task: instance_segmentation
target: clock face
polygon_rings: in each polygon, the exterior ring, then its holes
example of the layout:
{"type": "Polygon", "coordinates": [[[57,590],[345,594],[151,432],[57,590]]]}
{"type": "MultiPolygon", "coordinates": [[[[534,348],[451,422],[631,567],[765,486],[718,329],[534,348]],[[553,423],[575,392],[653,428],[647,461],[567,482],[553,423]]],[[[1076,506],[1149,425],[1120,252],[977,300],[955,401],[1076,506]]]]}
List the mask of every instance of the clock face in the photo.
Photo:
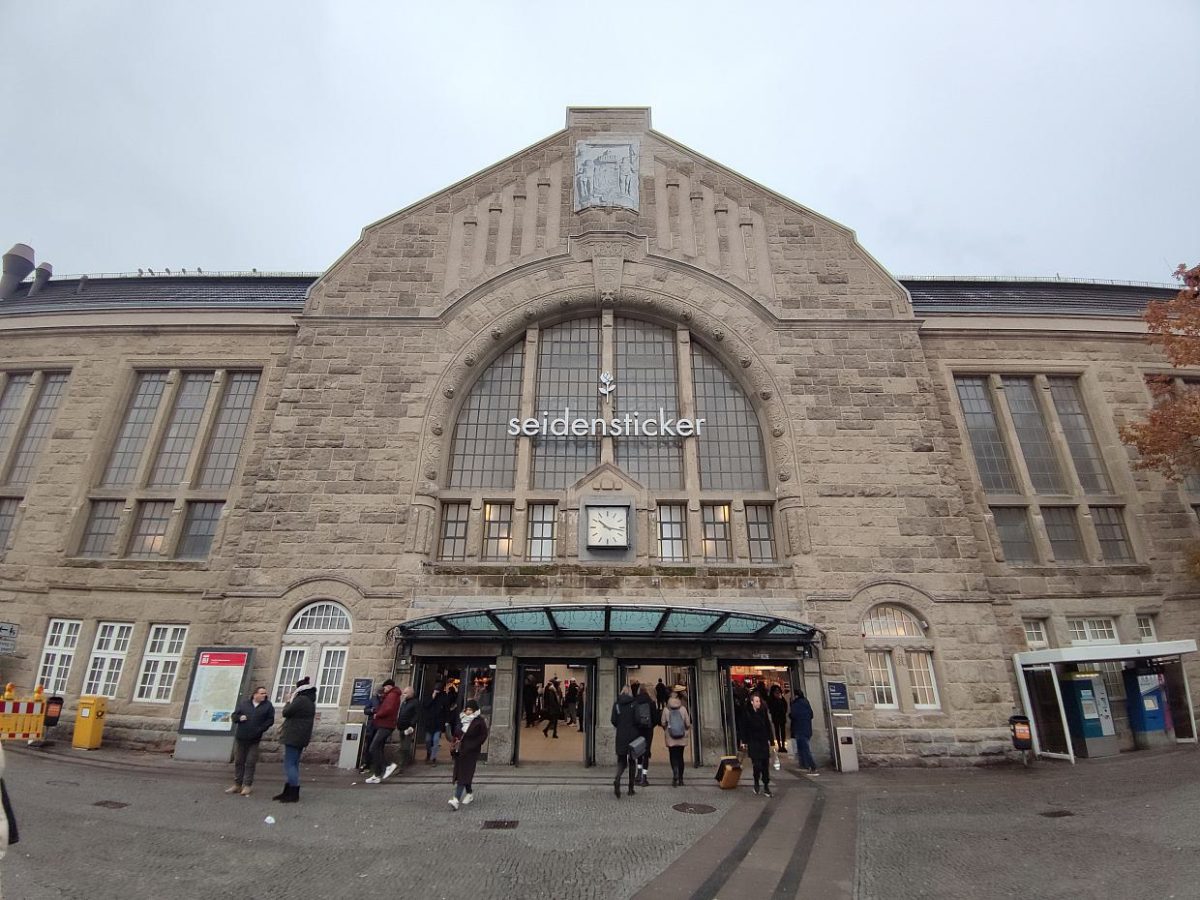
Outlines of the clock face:
{"type": "Polygon", "coordinates": [[[586,523],[587,527],[587,543],[590,548],[623,548],[628,546],[628,536],[627,507],[588,507],[586,523]]]}

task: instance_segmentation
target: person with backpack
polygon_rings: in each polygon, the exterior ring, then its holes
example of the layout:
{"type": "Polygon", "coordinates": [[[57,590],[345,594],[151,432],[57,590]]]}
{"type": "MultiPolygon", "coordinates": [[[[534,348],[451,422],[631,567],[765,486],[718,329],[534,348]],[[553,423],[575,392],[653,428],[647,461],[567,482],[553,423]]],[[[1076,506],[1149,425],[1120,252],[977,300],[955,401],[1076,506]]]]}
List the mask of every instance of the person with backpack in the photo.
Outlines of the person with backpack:
{"type": "Polygon", "coordinates": [[[648,775],[648,768],[651,756],[651,748],[657,708],[647,688],[642,684],[633,700],[634,714],[634,723],[639,736],[645,739],[646,745],[645,753],[638,761],[637,767],[638,773],[638,783],[644,787],[649,786],[648,775]]]}
{"type": "Polygon", "coordinates": [[[684,759],[684,750],[687,745],[692,725],[689,711],[683,703],[680,692],[672,692],[662,712],[661,725],[665,734],[665,745],[668,750],[672,772],[672,787],[683,786],[685,766],[684,759]]]}

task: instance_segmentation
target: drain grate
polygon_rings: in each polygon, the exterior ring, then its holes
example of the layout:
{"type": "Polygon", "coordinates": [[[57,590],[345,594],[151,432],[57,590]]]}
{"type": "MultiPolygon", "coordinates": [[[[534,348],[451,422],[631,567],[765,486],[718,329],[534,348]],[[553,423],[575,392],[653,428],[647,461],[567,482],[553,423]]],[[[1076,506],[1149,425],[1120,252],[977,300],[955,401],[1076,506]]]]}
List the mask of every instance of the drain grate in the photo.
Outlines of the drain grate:
{"type": "Polygon", "coordinates": [[[519,820],[510,820],[505,819],[501,820],[485,820],[482,824],[482,829],[489,830],[509,830],[514,829],[519,825],[519,820]]]}
{"type": "Polygon", "coordinates": [[[92,804],[96,806],[111,809],[119,809],[127,807],[130,804],[122,802],[110,800],[104,800],[92,804]]]}
{"type": "Polygon", "coordinates": [[[1040,813],[1039,815],[1049,818],[1056,818],[1071,817],[1075,815],[1071,810],[1059,810],[1052,810],[1040,813]]]}
{"type": "Polygon", "coordinates": [[[675,811],[683,813],[704,815],[712,813],[716,811],[715,807],[703,804],[683,803],[679,803],[672,807],[675,811]]]}

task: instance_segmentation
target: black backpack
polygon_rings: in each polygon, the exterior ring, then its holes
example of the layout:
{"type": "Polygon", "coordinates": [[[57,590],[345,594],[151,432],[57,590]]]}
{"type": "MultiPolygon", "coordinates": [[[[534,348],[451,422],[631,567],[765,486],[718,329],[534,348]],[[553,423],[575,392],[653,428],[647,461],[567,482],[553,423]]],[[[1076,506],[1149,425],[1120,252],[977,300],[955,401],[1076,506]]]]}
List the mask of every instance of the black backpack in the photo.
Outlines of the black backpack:
{"type": "Polygon", "coordinates": [[[635,705],[635,711],[634,720],[637,727],[641,729],[652,728],[653,721],[649,703],[636,702],[635,705]]]}

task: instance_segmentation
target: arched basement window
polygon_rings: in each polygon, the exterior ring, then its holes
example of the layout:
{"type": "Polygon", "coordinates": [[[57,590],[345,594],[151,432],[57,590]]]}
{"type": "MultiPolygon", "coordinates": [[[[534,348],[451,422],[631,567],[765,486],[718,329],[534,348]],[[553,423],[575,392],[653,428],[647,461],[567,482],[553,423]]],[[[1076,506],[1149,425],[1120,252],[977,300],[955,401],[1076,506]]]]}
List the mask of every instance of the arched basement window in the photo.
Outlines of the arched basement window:
{"type": "Polygon", "coordinates": [[[337,706],[347,666],[349,636],[352,630],[350,614],[342,605],[332,601],[318,601],[303,608],[294,615],[283,637],[273,694],[273,703],[284,703],[297,681],[305,675],[310,677],[317,689],[316,702],[322,706],[337,706]]]}
{"type": "Polygon", "coordinates": [[[897,605],[882,604],[872,608],[863,619],[862,628],[867,660],[868,676],[875,708],[922,712],[941,708],[935,673],[932,644],[928,638],[925,626],[911,612],[897,605]]]}

